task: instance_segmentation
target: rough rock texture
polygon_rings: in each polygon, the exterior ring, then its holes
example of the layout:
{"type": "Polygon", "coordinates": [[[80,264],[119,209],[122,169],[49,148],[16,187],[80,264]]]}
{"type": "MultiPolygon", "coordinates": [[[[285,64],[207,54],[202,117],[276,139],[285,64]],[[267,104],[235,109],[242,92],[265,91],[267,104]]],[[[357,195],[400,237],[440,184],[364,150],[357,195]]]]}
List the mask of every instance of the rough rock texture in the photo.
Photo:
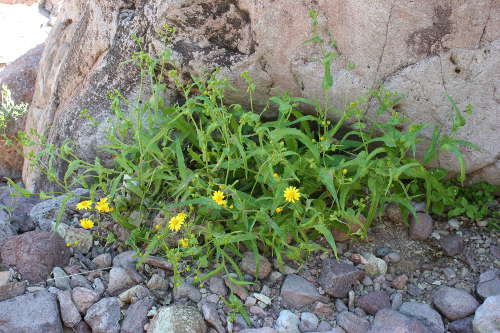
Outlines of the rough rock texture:
{"type": "Polygon", "coordinates": [[[85,316],[85,321],[92,329],[92,333],[118,333],[120,330],[119,319],[120,321],[120,305],[118,299],[113,297],[107,297],[109,298],[104,298],[90,307],[87,312],[85,316]]]}
{"type": "Polygon", "coordinates": [[[333,259],[324,260],[319,281],[320,285],[328,295],[335,297],[346,297],[350,289],[355,282],[363,277],[363,272],[351,265],[343,263],[339,263],[333,259]]]}
{"type": "Polygon", "coordinates": [[[70,251],[60,236],[54,233],[42,231],[32,231],[10,238],[4,245],[1,250],[1,259],[4,264],[15,265],[24,278],[34,282],[39,282],[44,281],[55,266],[63,267],[68,264],[70,256],[70,251]]]}
{"type": "Polygon", "coordinates": [[[154,299],[151,297],[146,297],[132,304],[127,310],[122,325],[121,329],[121,333],[144,333],[144,326],[148,321],[147,314],[150,309],[154,303],[154,299]]]}
{"type": "MultiPolygon", "coordinates": [[[[326,48],[338,54],[332,69],[335,85],[327,97],[331,105],[341,108],[348,102],[380,86],[409,95],[396,108],[416,122],[434,122],[450,130],[452,114],[446,93],[453,97],[461,109],[470,103],[476,107],[466,126],[459,130],[458,136],[480,145],[481,150],[464,149],[468,170],[475,178],[500,183],[500,138],[497,134],[500,72],[497,60],[500,55],[500,2],[491,0],[430,0],[425,2],[384,0],[373,2],[350,0],[300,1],[291,6],[289,0],[277,0],[265,3],[254,0],[212,0],[86,1],[66,0],[58,15],[58,21],[50,34],[42,59],[34,97],[26,125],[47,136],[49,143],[59,143],[67,139],[75,140],[77,153],[84,159],[92,159],[97,154],[96,147],[104,142],[103,134],[108,127],[111,116],[107,92],[116,88],[129,98],[136,95],[139,78],[133,65],[118,65],[129,58],[136,48],[129,36],[133,33],[144,38],[145,49],[158,53],[165,45],[159,33],[164,23],[175,25],[178,31],[170,43],[181,72],[201,73],[208,67],[221,66],[221,72],[239,88],[245,87],[241,72],[247,69],[257,85],[254,95],[259,105],[269,96],[284,90],[298,96],[321,99],[322,68],[318,45],[304,42],[310,37],[311,23],[307,12],[315,7],[319,12],[319,30],[327,40],[330,33],[336,40],[336,50],[326,48]],[[77,115],[87,107],[98,124],[93,127],[90,121],[77,115]],[[345,69],[350,62],[357,66],[352,70],[345,69]]],[[[35,170],[30,170],[25,163],[23,178],[30,189],[48,189],[52,186],[35,170]]],[[[450,154],[442,154],[437,164],[457,172],[457,163],[450,154]]],[[[228,93],[228,102],[246,103],[245,89],[228,93]]],[[[110,156],[102,155],[103,163],[110,162],[110,156]]],[[[433,131],[430,127],[425,135],[429,137],[433,131]]]]}
{"type": "Polygon", "coordinates": [[[464,290],[445,286],[438,289],[433,296],[433,303],[438,310],[446,317],[450,320],[456,320],[464,318],[473,313],[478,308],[479,304],[475,298],[464,290]]]}
{"type": "Polygon", "coordinates": [[[478,308],[475,314],[473,322],[473,328],[475,333],[495,333],[500,331],[500,295],[492,296],[487,298],[483,304],[478,308]]]}
{"type": "Polygon", "coordinates": [[[389,309],[381,309],[377,314],[373,322],[371,330],[367,333],[433,333],[425,327],[421,322],[413,318],[408,317],[396,311],[389,309]]]}
{"type": "Polygon", "coordinates": [[[162,333],[166,332],[185,333],[207,333],[207,328],[205,322],[201,314],[196,308],[187,306],[174,306],[160,308],[155,316],[151,321],[148,333],[162,333]]]}
{"type": "Polygon", "coordinates": [[[441,317],[438,312],[433,309],[427,304],[415,302],[404,302],[399,309],[400,312],[406,315],[417,319],[428,327],[432,332],[439,333],[444,333],[444,325],[441,317]]]}
{"type": "Polygon", "coordinates": [[[42,291],[44,292],[31,293],[14,298],[0,303],[0,332],[25,333],[41,332],[46,333],[63,333],[62,323],[59,315],[59,311],[55,295],[42,291]]]}
{"type": "Polygon", "coordinates": [[[289,274],[286,278],[282,286],[281,291],[281,296],[285,305],[295,308],[299,308],[313,303],[321,298],[321,296],[314,285],[308,281],[301,277],[295,274],[289,274]]]}

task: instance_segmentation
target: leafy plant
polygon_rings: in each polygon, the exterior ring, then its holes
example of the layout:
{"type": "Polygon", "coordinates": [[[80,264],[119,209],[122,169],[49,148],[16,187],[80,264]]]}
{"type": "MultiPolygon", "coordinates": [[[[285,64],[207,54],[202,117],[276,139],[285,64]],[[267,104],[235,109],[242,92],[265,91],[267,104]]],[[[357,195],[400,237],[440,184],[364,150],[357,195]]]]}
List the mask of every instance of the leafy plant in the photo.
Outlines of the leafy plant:
{"type": "MultiPolygon", "coordinates": [[[[250,99],[250,110],[238,104],[227,104],[224,97],[226,89],[233,89],[216,71],[185,81],[171,58],[171,51],[167,49],[155,57],[141,50],[131,59],[141,68],[142,82],[149,85],[149,95],[130,102],[117,91],[110,93],[111,106],[116,118],[116,125],[108,136],[109,144],[98,148],[113,156],[115,164],[110,168],[100,160],[82,161],[73,151],[71,142],[67,141],[59,147],[47,143],[39,136],[37,141],[23,137],[26,145],[41,145],[41,154],[31,156],[32,162],[53,181],[65,189],[82,186],[112,198],[114,210],[110,213],[115,222],[131,230],[130,245],[147,254],[161,252],[175,265],[175,278],[179,277],[179,266],[183,258],[196,258],[195,278],[200,282],[231,267],[241,281],[242,274],[237,263],[244,250],[275,256],[280,264],[287,258],[298,259],[313,251],[337,251],[332,231],[336,229],[365,239],[369,227],[381,213],[385,204],[393,201],[408,214],[415,214],[411,201],[425,196],[429,208],[437,203],[433,198],[445,198],[448,194],[440,173],[426,168],[414,155],[425,124],[412,124],[393,108],[403,97],[384,90],[372,91],[370,95],[348,103],[337,121],[330,121],[326,115],[334,111],[328,104],[285,95],[271,97],[265,110],[254,110],[252,98],[256,85],[247,73],[243,73],[250,99]],[[163,97],[167,89],[174,88],[181,94],[180,102],[168,106],[163,97]],[[376,102],[376,113],[380,118],[371,128],[365,118],[371,100],[376,102]],[[58,177],[53,163],[57,157],[68,163],[64,177],[58,177]],[[263,115],[270,109],[276,111],[276,118],[264,122],[263,115]],[[303,104],[315,110],[315,114],[304,114],[299,110],[303,104]],[[215,269],[203,276],[201,270],[209,267],[209,263],[215,263],[215,269]],[[342,135],[340,130],[349,123],[351,129],[342,135]]],[[[461,158],[459,146],[467,143],[453,139],[453,133],[443,135],[436,129],[425,158],[428,163],[437,157],[440,149],[448,149],[461,158]]],[[[324,48],[322,39],[314,29],[311,41],[323,47],[324,92],[332,88],[334,80],[330,70],[335,53],[326,50],[336,48],[333,40],[324,48]]],[[[311,12],[314,26],[315,12],[311,12]]]]}
{"type": "Polygon", "coordinates": [[[6,134],[7,126],[10,121],[16,120],[22,117],[26,113],[28,108],[28,104],[22,103],[16,104],[12,98],[11,92],[6,85],[2,85],[0,95],[0,134],[4,140],[6,138],[6,134]]]}

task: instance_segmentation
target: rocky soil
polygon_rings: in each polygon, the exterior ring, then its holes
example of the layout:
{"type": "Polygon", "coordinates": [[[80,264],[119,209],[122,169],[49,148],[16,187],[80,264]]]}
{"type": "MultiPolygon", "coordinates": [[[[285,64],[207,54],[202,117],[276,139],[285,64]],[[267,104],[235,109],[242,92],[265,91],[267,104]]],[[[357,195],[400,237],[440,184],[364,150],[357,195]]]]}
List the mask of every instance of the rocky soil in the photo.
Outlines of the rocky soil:
{"type": "MultiPolygon", "coordinates": [[[[258,272],[252,253],[238,259],[246,281],[253,283],[246,286],[232,284],[228,274],[213,276],[202,284],[193,284],[194,273],[185,273],[183,284],[175,287],[171,263],[159,256],[150,256],[140,265],[136,253],[121,246],[118,241],[107,247],[101,230],[85,230],[78,226],[79,212],[74,208],[79,199],[70,199],[59,226],[55,227],[55,219],[63,197],[42,201],[35,198],[12,197],[13,191],[4,186],[0,192],[0,204],[11,208],[0,212],[0,332],[83,332],[106,333],[214,332],[270,333],[274,332],[387,333],[393,332],[464,333],[491,333],[500,331],[500,251],[499,232],[489,231],[482,222],[471,222],[464,218],[441,221],[422,212],[406,227],[389,206],[385,218],[372,228],[367,241],[352,240],[338,244],[339,259],[329,253],[315,253],[301,263],[291,261],[281,266],[269,258],[261,257],[258,272]],[[249,320],[229,307],[225,301],[232,292],[241,300],[249,320]]],[[[76,195],[85,196],[86,190],[75,190],[76,195]]],[[[195,265],[186,261],[183,265],[195,265]]]]}

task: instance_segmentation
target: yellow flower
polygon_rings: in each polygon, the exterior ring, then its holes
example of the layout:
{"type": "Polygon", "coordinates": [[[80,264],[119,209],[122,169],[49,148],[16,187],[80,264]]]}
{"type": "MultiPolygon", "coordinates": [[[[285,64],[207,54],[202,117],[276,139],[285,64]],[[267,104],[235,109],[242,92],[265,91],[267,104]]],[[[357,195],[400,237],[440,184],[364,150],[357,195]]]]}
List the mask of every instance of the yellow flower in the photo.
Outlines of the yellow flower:
{"type": "Polygon", "coordinates": [[[227,201],[225,199],[225,194],[221,191],[215,191],[212,196],[211,198],[219,205],[221,206],[225,206],[227,203],[227,201]]]}
{"type": "Polygon", "coordinates": [[[170,230],[175,232],[179,231],[182,226],[184,223],[188,215],[183,212],[181,212],[176,215],[169,220],[169,228],[170,230]]]}
{"type": "Polygon", "coordinates": [[[280,177],[281,176],[277,173],[274,173],[273,176],[274,178],[279,179],[280,177]]]}
{"type": "Polygon", "coordinates": [[[183,248],[187,248],[189,245],[189,241],[187,240],[189,239],[183,238],[179,240],[179,245],[183,248]]]}
{"type": "Polygon", "coordinates": [[[342,172],[344,175],[347,174],[348,170],[346,169],[342,169],[342,172]]]}
{"type": "Polygon", "coordinates": [[[89,229],[93,228],[94,224],[94,223],[91,219],[85,218],[86,219],[81,219],[80,222],[81,226],[85,229],[89,229]]]}
{"type": "Polygon", "coordinates": [[[229,208],[232,209],[234,208],[234,205],[230,205],[229,208]]]}
{"type": "Polygon", "coordinates": [[[92,206],[92,201],[88,200],[84,200],[86,201],[82,201],[76,205],[76,208],[79,210],[90,210],[92,206]]]}
{"type": "Polygon", "coordinates": [[[157,224],[153,227],[157,230],[159,230],[161,227],[161,225],[157,224]]]}
{"type": "Polygon", "coordinates": [[[221,190],[225,188],[225,185],[219,185],[219,187],[221,190]]]}
{"type": "Polygon", "coordinates": [[[105,213],[114,211],[112,210],[114,209],[110,207],[108,202],[109,198],[108,197],[104,197],[97,202],[95,207],[99,212],[103,212],[105,213]]]}
{"type": "Polygon", "coordinates": [[[66,245],[68,247],[69,247],[73,244],[71,242],[67,242],[66,245]]]}
{"type": "Polygon", "coordinates": [[[293,186],[290,186],[286,188],[284,192],[284,197],[286,201],[293,203],[299,200],[300,196],[300,190],[293,186]]]}
{"type": "Polygon", "coordinates": [[[277,207],[275,210],[276,213],[280,213],[284,210],[280,207],[277,207]]]}
{"type": "Polygon", "coordinates": [[[321,138],[320,136],[320,141],[324,141],[325,139],[326,138],[322,136],[321,138]]]}

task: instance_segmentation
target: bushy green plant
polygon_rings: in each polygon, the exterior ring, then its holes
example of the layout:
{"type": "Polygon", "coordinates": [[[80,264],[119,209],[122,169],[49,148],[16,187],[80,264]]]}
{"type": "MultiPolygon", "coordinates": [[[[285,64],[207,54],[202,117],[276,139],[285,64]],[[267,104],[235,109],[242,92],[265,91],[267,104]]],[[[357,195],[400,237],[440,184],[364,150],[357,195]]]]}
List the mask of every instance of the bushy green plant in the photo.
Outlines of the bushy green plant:
{"type": "MultiPolygon", "coordinates": [[[[176,264],[183,257],[197,257],[198,268],[207,267],[211,259],[217,264],[213,273],[232,267],[241,276],[236,260],[243,248],[275,256],[281,264],[285,257],[299,259],[305,253],[317,250],[327,250],[319,239],[324,239],[335,252],[333,228],[365,238],[370,224],[379,216],[386,202],[396,202],[407,212],[414,214],[409,187],[416,184],[425,188],[429,205],[433,196],[446,190],[439,178],[415,158],[416,144],[425,125],[403,126],[407,120],[392,108],[402,97],[384,90],[374,91],[369,97],[377,101],[377,115],[388,115],[387,121],[378,121],[370,131],[364,119],[368,97],[348,103],[339,121],[328,120],[325,106],[317,102],[285,95],[270,98],[268,107],[278,114],[272,121],[263,121],[261,111],[253,112],[237,104],[226,105],[223,92],[231,86],[215,72],[204,78],[192,78],[191,82],[183,82],[174,65],[168,48],[156,58],[141,51],[133,58],[141,67],[144,83],[149,81],[151,94],[146,101],[128,101],[118,92],[111,93],[111,106],[117,119],[117,125],[108,136],[109,144],[100,148],[114,157],[115,165],[109,169],[98,159],[91,163],[80,160],[72,151],[70,141],[59,147],[45,144],[41,155],[34,157],[34,163],[44,161],[43,170],[64,188],[82,186],[90,188],[94,194],[103,193],[112,198],[114,210],[111,214],[115,221],[132,230],[133,245],[147,253],[160,251],[176,264]],[[163,97],[169,81],[182,93],[182,103],[166,105],[163,97]],[[66,161],[68,167],[63,179],[58,179],[52,166],[55,156],[66,161]],[[315,114],[305,115],[299,110],[301,105],[308,105],[316,110],[315,114]],[[339,131],[349,121],[352,130],[341,136],[339,131]]],[[[244,73],[250,97],[256,86],[248,75],[244,73]]],[[[442,136],[436,135],[437,144],[429,149],[439,150],[442,136]]],[[[325,89],[331,88],[331,82],[326,82],[325,89]]]]}
{"type": "MultiPolygon", "coordinates": [[[[24,136],[24,144],[42,146],[41,154],[31,156],[32,162],[53,181],[65,189],[81,186],[91,189],[91,197],[106,195],[112,199],[113,211],[109,212],[116,222],[131,230],[130,245],[146,254],[160,252],[176,264],[183,258],[197,258],[196,271],[215,262],[215,269],[208,274],[196,278],[203,280],[230,267],[242,278],[237,262],[243,249],[276,257],[280,264],[286,258],[300,259],[305,254],[319,250],[337,250],[332,230],[336,229],[364,238],[371,224],[381,214],[386,203],[393,202],[399,205],[406,214],[416,214],[410,201],[425,198],[429,207],[440,201],[432,198],[444,198],[447,190],[438,171],[428,169],[414,156],[421,133],[429,125],[411,124],[393,108],[402,98],[397,94],[382,90],[372,91],[370,95],[347,104],[341,113],[326,104],[285,94],[271,97],[265,110],[254,110],[252,96],[256,86],[247,72],[241,75],[247,81],[250,108],[225,102],[225,90],[234,88],[215,71],[202,78],[193,77],[186,82],[170,59],[171,51],[167,48],[155,58],[141,50],[132,59],[141,68],[142,82],[149,85],[149,94],[130,102],[117,91],[110,93],[111,106],[116,118],[116,125],[108,136],[109,144],[99,148],[114,158],[115,165],[108,167],[98,159],[92,162],[80,160],[73,151],[71,141],[59,147],[46,143],[42,138],[33,142],[24,136]],[[376,102],[376,113],[380,118],[372,127],[367,124],[365,116],[371,100],[376,102]],[[180,102],[168,106],[163,96],[168,89],[176,89],[181,95],[180,102]],[[68,163],[64,177],[58,177],[54,162],[57,157],[68,163]],[[312,114],[305,114],[300,111],[304,105],[316,111],[312,114]],[[327,115],[333,111],[341,117],[335,121],[329,120],[327,115]],[[276,114],[273,119],[264,122],[263,115],[268,119],[271,113],[276,114]],[[342,134],[341,128],[350,125],[350,130],[342,134]]],[[[463,125],[461,111],[453,105],[456,120],[451,134],[443,134],[437,127],[426,155],[426,163],[435,159],[441,149],[451,150],[461,160],[459,146],[468,143],[454,140],[454,128],[463,125]]],[[[314,28],[311,41],[322,46],[324,72],[323,88],[326,92],[334,86],[330,68],[336,53],[326,51],[323,40],[314,28]]],[[[317,13],[311,12],[315,28],[317,13]]],[[[329,48],[335,48],[335,42],[329,41],[329,48]]]]}

